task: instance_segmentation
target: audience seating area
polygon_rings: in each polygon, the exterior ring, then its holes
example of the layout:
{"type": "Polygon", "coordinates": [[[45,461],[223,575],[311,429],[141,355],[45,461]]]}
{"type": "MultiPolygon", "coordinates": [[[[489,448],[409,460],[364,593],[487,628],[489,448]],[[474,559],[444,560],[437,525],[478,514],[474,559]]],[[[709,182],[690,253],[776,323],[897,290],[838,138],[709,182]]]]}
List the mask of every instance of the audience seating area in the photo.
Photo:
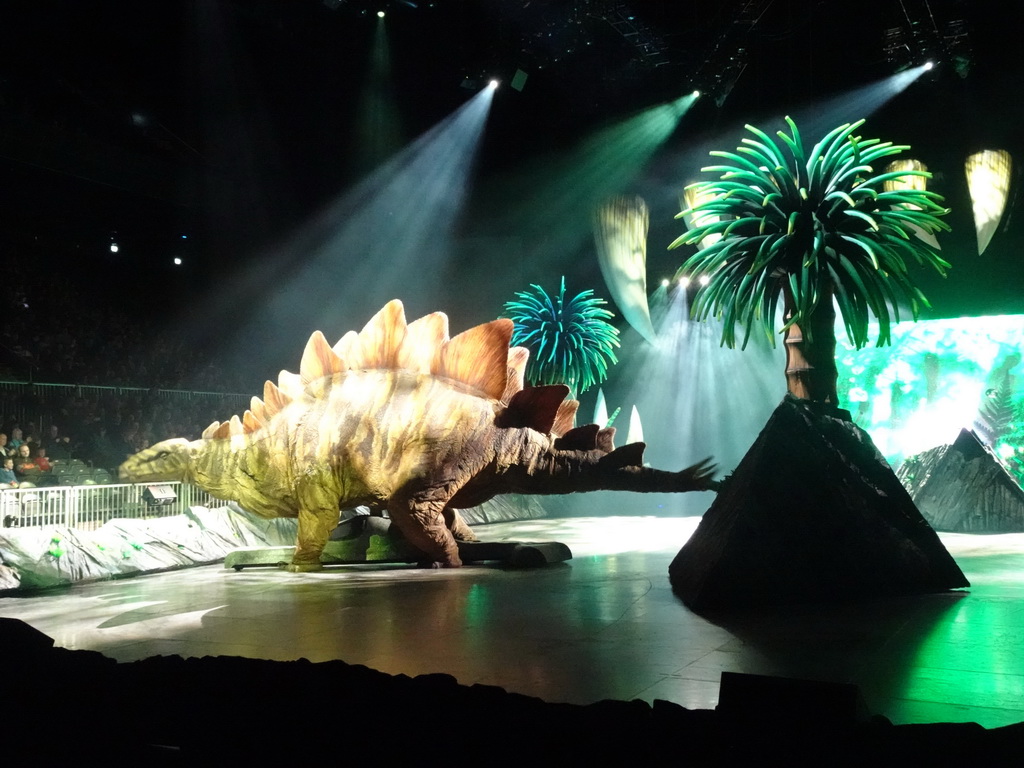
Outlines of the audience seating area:
{"type": "Polygon", "coordinates": [[[36,470],[26,473],[25,478],[18,485],[22,488],[49,485],[98,485],[116,483],[117,479],[110,470],[90,466],[84,461],[80,459],[70,459],[63,463],[54,465],[51,471],[47,473],[36,470]]]}
{"type": "MultiPolygon", "coordinates": [[[[6,231],[0,235],[5,253],[5,279],[0,287],[0,432],[7,436],[6,444],[0,440],[0,455],[10,453],[18,438],[30,443],[32,459],[41,445],[52,469],[22,471],[22,456],[15,463],[16,481],[26,486],[106,484],[116,481],[116,468],[127,456],[168,437],[197,438],[208,423],[242,413],[248,405],[253,385],[243,382],[231,366],[213,364],[199,341],[167,333],[153,319],[133,311],[142,297],[120,293],[112,283],[110,296],[84,291],[73,270],[40,270],[35,266],[43,257],[49,264],[60,245],[36,234],[6,231]]],[[[78,269],[90,270],[74,253],[66,253],[67,261],[78,269]]],[[[169,316],[160,315],[161,322],[174,320],[169,316]]]]}

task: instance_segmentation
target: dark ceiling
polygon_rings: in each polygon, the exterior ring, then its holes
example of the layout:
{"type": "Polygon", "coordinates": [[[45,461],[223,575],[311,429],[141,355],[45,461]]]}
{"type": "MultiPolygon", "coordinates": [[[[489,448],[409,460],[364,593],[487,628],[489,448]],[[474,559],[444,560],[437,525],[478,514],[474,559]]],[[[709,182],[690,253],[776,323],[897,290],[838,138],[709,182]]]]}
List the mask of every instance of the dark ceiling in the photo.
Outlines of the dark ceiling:
{"type": "MultiPolygon", "coordinates": [[[[676,144],[870,83],[894,72],[884,50],[884,30],[902,26],[916,50],[962,21],[971,56],[967,77],[956,74],[951,60],[871,119],[871,132],[950,159],[948,174],[954,176],[967,153],[983,146],[1002,146],[1020,154],[1024,107],[1015,99],[1024,71],[1017,33],[991,0],[908,0],[870,3],[797,1],[700,3],[681,0],[576,0],[378,0],[167,0],[163,2],[7,0],[0,8],[0,170],[4,175],[4,228],[27,237],[70,238],[87,250],[114,231],[141,239],[155,253],[186,232],[197,257],[211,259],[209,231],[228,225],[210,206],[211,182],[258,187],[264,202],[259,219],[238,224],[233,256],[240,258],[290,227],[365,171],[357,139],[358,109],[369,73],[378,9],[385,9],[390,69],[401,136],[414,138],[473,95],[464,85],[494,75],[509,83],[517,68],[529,75],[522,91],[504,87],[496,95],[481,157],[481,175],[496,174],[538,152],[563,147],[593,127],[699,87],[723,89],[729,82],[728,61],[738,53],[745,65],[724,100],[705,99],[672,138],[676,144]]],[[[1017,292],[1007,292],[1021,260],[996,244],[992,260],[1005,259],[997,308],[1009,312],[1017,292]]]]}

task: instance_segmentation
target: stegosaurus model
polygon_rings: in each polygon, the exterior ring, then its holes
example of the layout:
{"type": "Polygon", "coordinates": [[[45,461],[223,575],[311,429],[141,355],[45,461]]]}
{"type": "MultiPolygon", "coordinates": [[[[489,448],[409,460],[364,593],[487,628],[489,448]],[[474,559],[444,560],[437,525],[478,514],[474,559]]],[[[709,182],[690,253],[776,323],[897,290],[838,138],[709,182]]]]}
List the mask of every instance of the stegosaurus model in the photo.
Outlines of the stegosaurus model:
{"type": "Polygon", "coordinates": [[[209,425],[199,440],[168,439],[134,455],[119,468],[122,480],[137,482],[178,480],[193,483],[218,498],[235,501],[258,517],[298,517],[297,546],[289,570],[315,570],[341,509],[364,504],[384,509],[405,539],[435,562],[452,568],[461,565],[455,539],[473,536],[454,510],[471,507],[502,493],[557,494],[604,489],[660,493],[709,489],[713,470],[708,460],[676,473],[642,466],[643,442],[613,449],[614,429],[592,425],[572,427],[578,402],[566,399],[567,386],[523,387],[528,350],[508,347],[514,324],[505,318],[480,325],[449,339],[447,315],[437,311],[407,325],[401,301],[393,300],[378,312],[359,333],[349,332],[332,347],[319,330],[313,333],[304,349],[298,374],[281,371],[277,385],[267,380],[262,399],[254,397],[245,415],[209,425]]]}

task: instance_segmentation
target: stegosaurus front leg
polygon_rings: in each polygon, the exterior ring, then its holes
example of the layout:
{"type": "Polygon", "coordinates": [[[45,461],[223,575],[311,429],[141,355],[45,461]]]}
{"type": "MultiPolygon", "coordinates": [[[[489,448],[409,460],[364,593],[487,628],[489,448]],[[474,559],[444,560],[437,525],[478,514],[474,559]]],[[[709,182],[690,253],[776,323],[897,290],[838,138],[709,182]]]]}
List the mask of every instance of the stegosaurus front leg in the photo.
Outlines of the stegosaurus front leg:
{"type": "Polygon", "coordinates": [[[286,566],[286,570],[293,572],[304,572],[322,570],[321,554],[328,541],[331,531],[337,526],[339,513],[336,504],[319,508],[313,507],[300,507],[298,514],[298,527],[296,547],[291,563],[286,566]]]}
{"type": "Polygon", "coordinates": [[[317,571],[322,569],[321,554],[339,520],[339,500],[341,496],[337,487],[329,482],[324,473],[307,472],[301,478],[295,490],[298,524],[296,547],[291,563],[286,566],[287,570],[295,572],[317,571]]]}

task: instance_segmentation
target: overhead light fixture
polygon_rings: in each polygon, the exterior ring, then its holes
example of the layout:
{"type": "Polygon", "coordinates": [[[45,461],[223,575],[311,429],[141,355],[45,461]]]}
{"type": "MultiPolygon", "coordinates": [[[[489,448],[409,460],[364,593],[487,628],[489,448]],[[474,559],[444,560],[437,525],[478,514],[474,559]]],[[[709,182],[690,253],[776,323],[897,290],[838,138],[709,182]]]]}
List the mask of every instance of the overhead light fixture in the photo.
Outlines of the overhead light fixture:
{"type": "Polygon", "coordinates": [[[913,3],[900,3],[903,14],[901,25],[883,31],[883,51],[895,74],[922,65],[929,71],[942,62],[952,63],[955,70],[960,77],[966,77],[970,68],[972,56],[967,22],[963,19],[941,21],[931,7],[928,0],[919,0],[913,3]]]}

